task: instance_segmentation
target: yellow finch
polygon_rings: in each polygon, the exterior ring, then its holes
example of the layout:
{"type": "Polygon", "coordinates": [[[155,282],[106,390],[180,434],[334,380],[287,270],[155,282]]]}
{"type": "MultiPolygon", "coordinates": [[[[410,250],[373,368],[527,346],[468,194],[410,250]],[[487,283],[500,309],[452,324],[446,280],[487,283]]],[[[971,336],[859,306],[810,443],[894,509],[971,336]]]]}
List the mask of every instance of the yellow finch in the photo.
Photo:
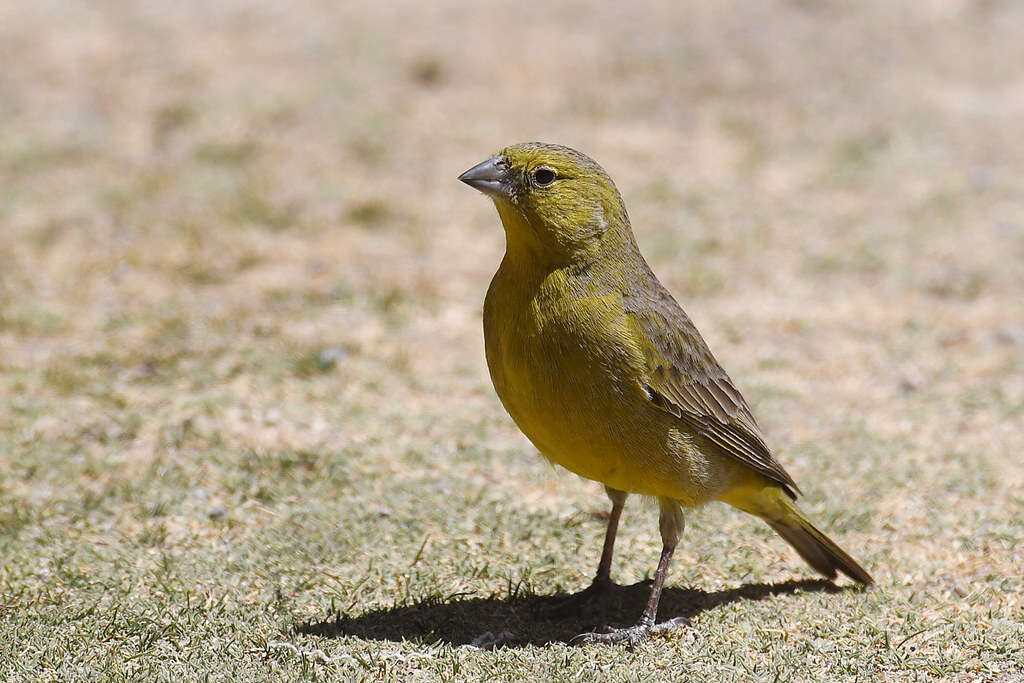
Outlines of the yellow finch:
{"type": "Polygon", "coordinates": [[[613,504],[595,582],[576,597],[590,599],[611,587],[610,568],[618,520],[629,492],[658,498],[663,548],[647,604],[637,626],[580,636],[586,642],[638,642],[646,636],[679,628],[681,619],[656,624],[658,603],[670,561],[684,526],[683,511],[717,499],[763,519],[791,545],[809,565],[831,580],[839,570],[861,584],[873,583],[869,573],[809,521],[795,503],[798,486],[771,453],[748,406],[687,315],[654,275],[637,248],[622,198],[607,173],[590,157],[562,145],[527,143],[511,146],[462,174],[459,179],[493,199],[506,234],[506,253],[487,291],[483,318],[487,362],[495,390],[513,420],[546,458],[583,477],[603,483],[613,504]]]}

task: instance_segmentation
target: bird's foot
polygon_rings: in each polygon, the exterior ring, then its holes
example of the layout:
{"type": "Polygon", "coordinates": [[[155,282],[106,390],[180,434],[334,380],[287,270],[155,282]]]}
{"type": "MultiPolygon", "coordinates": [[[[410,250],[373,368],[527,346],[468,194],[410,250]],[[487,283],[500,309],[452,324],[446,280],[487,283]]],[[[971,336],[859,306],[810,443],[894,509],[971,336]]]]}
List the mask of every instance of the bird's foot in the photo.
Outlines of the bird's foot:
{"type": "Polygon", "coordinates": [[[540,612],[541,616],[548,619],[555,619],[578,615],[586,607],[605,598],[612,593],[625,588],[606,578],[595,578],[591,585],[581,591],[567,597],[556,604],[549,607],[542,608],[540,612]]]}
{"type": "Polygon", "coordinates": [[[689,620],[684,617],[678,617],[659,623],[643,620],[635,626],[624,628],[609,628],[604,632],[594,632],[577,635],[569,643],[573,645],[583,645],[599,643],[604,644],[610,644],[625,643],[628,648],[632,649],[651,636],[678,631],[689,624],[689,620]]]}

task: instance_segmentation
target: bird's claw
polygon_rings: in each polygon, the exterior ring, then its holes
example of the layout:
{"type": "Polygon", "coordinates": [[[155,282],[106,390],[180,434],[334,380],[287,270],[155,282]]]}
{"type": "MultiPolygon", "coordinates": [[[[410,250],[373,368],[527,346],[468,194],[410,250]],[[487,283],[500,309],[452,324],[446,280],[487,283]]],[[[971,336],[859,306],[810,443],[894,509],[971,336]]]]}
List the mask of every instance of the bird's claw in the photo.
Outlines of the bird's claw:
{"type": "Polygon", "coordinates": [[[684,617],[677,617],[660,623],[650,623],[643,621],[635,626],[624,628],[609,628],[603,633],[595,632],[580,634],[568,642],[572,645],[605,644],[612,644],[625,643],[628,648],[632,649],[651,636],[673,632],[689,625],[689,620],[684,617]]]}

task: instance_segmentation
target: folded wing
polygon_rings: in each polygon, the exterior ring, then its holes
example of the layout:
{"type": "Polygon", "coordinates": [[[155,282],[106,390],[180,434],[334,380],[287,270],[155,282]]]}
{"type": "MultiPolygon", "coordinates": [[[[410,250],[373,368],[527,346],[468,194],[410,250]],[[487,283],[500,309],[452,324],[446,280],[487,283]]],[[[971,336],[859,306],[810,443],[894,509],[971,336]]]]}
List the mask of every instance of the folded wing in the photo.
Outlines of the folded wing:
{"type": "Polygon", "coordinates": [[[642,345],[647,367],[647,394],[653,404],[678,418],[693,431],[719,447],[721,451],[780,484],[789,495],[795,498],[799,489],[792,478],[772,455],[745,400],[713,356],[692,322],[667,291],[651,276],[654,285],[635,289],[639,294],[624,296],[624,308],[629,322],[642,345]]]}

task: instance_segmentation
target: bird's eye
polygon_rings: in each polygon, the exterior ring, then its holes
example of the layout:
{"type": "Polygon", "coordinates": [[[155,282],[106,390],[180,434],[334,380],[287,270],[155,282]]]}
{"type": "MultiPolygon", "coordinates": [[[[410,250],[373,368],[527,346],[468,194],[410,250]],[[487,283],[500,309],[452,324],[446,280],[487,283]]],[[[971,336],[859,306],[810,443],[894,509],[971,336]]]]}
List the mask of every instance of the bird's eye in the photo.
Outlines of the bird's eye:
{"type": "Polygon", "coordinates": [[[549,168],[541,167],[534,171],[533,178],[536,184],[543,187],[549,185],[555,181],[556,175],[554,171],[549,168]]]}

